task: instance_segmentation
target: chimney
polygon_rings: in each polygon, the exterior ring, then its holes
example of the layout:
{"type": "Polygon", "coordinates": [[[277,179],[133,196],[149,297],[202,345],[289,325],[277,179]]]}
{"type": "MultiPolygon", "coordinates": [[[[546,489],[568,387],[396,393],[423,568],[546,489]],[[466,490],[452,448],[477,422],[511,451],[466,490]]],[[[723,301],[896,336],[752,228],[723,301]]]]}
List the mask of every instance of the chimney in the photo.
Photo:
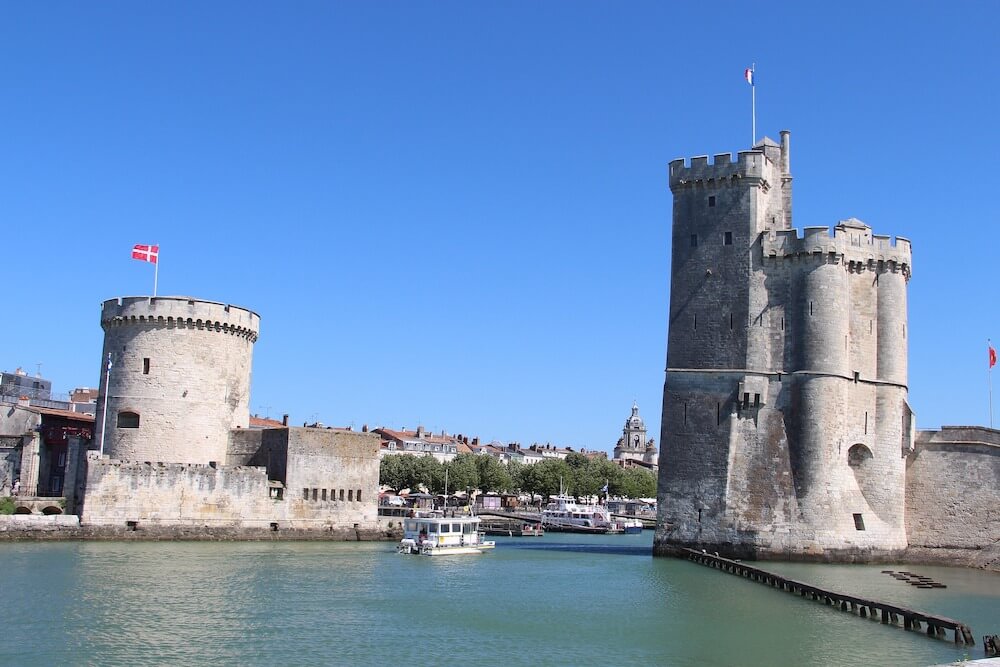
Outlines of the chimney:
{"type": "Polygon", "coordinates": [[[368,433],[369,432],[369,428],[367,424],[363,424],[362,428],[362,432],[364,433],[368,433]]]}
{"type": "Polygon", "coordinates": [[[288,414],[284,414],[282,420],[282,425],[287,428],[289,420],[289,416],[288,414]]]}
{"type": "Polygon", "coordinates": [[[30,404],[30,397],[21,395],[18,399],[17,405],[21,407],[28,407],[30,404]]]}
{"type": "Polygon", "coordinates": [[[480,445],[479,444],[479,439],[478,437],[474,437],[472,441],[472,444],[476,446],[480,445]]]}

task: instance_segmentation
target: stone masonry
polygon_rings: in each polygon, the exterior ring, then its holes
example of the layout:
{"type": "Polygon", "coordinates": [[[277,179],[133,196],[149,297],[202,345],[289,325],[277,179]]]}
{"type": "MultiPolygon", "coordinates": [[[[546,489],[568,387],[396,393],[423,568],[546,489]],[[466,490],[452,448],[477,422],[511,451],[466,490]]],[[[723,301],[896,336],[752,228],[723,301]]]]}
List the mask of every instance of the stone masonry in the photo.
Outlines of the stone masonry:
{"type": "Polygon", "coordinates": [[[100,319],[105,335],[95,433],[101,450],[101,433],[105,434],[102,452],[117,460],[202,464],[225,462],[228,430],[249,425],[249,399],[252,349],[259,332],[259,316],[251,311],[231,305],[182,297],[126,297],[105,301],[100,319]],[[110,354],[112,365],[110,377],[105,367],[110,354]]]}
{"type": "Polygon", "coordinates": [[[895,552],[905,547],[904,490],[906,456],[912,448],[912,415],[907,402],[907,285],[911,270],[910,241],[873,234],[868,226],[851,218],[832,229],[808,227],[801,234],[792,228],[792,186],[789,132],[782,132],[780,146],[767,138],[735,159],[728,154],[670,162],[670,185],[673,195],[672,265],[667,362],[660,446],[659,523],[653,549],[664,554],[679,546],[694,546],[737,555],[855,560],[895,552]]]}

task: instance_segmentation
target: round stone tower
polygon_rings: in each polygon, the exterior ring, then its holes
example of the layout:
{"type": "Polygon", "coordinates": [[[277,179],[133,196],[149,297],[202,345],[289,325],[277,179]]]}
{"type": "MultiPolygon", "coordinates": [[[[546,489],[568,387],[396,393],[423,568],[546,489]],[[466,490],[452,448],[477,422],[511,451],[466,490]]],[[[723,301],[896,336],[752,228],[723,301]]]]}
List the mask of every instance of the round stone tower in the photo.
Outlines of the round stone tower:
{"type": "Polygon", "coordinates": [[[225,461],[229,430],[249,426],[249,396],[253,345],[258,337],[259,315],[237,306],[185,297],[122,297],[103,302],[100,324],[105,332],[95,430],[102,453],[121,460],[200,464],[225,461]]]}

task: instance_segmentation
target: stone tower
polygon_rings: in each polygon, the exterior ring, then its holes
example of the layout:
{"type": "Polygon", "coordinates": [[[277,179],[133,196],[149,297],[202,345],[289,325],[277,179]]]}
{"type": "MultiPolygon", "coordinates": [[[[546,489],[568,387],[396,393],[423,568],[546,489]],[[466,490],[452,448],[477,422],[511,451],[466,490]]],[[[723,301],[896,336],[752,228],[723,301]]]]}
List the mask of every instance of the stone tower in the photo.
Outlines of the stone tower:
{"type": "Polygon", "coordinates": [[[101,324],[105,332],[95,433],[99,441],[104,432],[103,452],[113,459],[191,464],[224,463],[230,429],[249,426],[249,399],[252,353],[259,329],[259,315],[241,307],[184,297],[124,297],[103,302],[101,324]],[[109,387],[105,367],[110,353],[112,364],[109,387]],[[103,424],[106,398],[107,425],[103,424]]]}
{"type": "Polygon", "coordinates": [[[623,429],[623,434],[614,450],[613,457],[617,460],[623,460],[632,459],[642,461],[647,450],[647,430],[640,415],[638,406],[634,403],[632,407],[630,416],[626,419],[623,429]]]}
{"type": "Polygon", "coordinates": [[[837,559],[864,558],[906,547],[903,515],[905,456],[912,444],[912,415],[907,404],[906,284],[910,276],[911,252],[907,239],[873,235],[868,226],[851,218],[833,228],[807,227],[801,237],[792,227],[789,132],[782,131],[780,146],[767,138],[733,160],[730,154],[671,161],[669,181],[673,197],[672,262],[667,360],[660,447],[659,518],[654,549],[663,554],[678,546],[693,546],[736,555],[837,559]]]}

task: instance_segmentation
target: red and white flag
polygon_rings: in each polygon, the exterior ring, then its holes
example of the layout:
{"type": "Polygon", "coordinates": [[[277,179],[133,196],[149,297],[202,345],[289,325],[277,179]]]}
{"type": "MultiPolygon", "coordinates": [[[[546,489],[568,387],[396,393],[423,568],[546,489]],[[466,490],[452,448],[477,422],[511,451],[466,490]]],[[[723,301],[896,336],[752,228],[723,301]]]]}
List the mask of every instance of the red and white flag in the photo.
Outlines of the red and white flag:
{"type": "Polygon", "coordinates": [[[754,86],[754,69],[750,68],[745,69],[744,77],[747,82],[752,86],[754,86]]]}
{"type": "Polygon", "coordinates": [[[991,368],[996,364],[997,360],[997,353],[995,349],[991,344],[988,344],[988,350],[989,368],[991,368]]]}
{"type": "Polygon", "coordinates": [[[157,264],[158,260],[159,245],[135,245],[132,251],[132,258],[138,260],[157,264]]]}

